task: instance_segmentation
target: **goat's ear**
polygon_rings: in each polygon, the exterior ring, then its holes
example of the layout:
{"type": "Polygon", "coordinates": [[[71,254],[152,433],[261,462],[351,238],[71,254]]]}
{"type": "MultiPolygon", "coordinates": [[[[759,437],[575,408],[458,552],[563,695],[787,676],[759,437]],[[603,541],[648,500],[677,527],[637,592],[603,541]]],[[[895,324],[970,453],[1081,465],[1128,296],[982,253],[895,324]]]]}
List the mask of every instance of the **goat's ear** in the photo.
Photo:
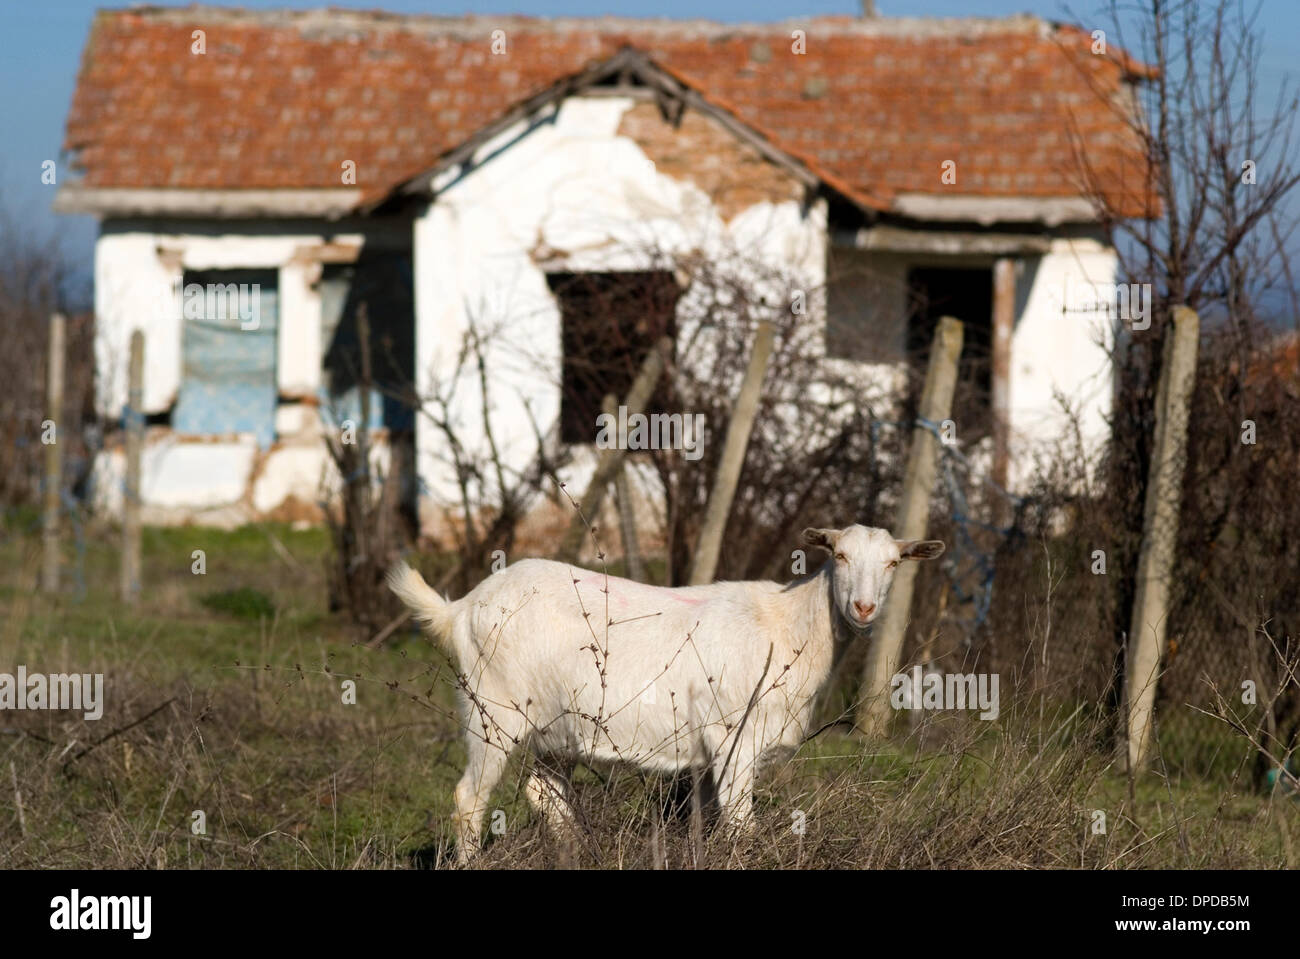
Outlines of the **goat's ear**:
{"type": "Polygon", "coordinates": [[[895,541],[900,551],[900,558],[904,560],[928,560],[936,558],[944,553],[946,547],[942,541],[934,540],[923,540],[919,541],[895,541]]]}
{"type": "Polygon", "coordinates": [[[830,529],[812,528],[805,528],[802,534],[804,543],[809,546],[821,547],[829,551],[833,551],[842,531],[830,529]]]}

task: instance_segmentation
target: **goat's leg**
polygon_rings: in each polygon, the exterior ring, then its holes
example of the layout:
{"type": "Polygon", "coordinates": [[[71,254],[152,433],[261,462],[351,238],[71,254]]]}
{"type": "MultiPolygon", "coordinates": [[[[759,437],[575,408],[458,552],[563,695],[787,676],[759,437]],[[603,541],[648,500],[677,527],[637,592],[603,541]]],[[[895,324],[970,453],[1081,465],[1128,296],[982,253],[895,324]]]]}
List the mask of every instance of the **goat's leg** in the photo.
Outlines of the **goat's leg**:
{"type": "Polygon", "coordinates": [[[464,866],[481,848],[482,821],[490,795],[505,769],[510,755],[498,745],[471,735],[467,737],[469,760],[466,768],[455,788],[454,795],[456,809],[457,863],[464,866]]]}
{"type": "Polygon", "coordinates": [[[578,834],[577,821],[574,810],[572,786],[565,771],[538,761],[525,784],[525,792],[531,805],[542,817],[548,829],[558,838],[576,838],[578,834]]]}
{"type": "Polygon", "coordinates": [[[735,750],[727,763],[725,754],[715,762],[713,772],[717,790],[717,796],[721,809],[723,827],[734,835],[749,834],[754,828],[753,783],[756,771],[756,753],[742,743],[735,750]]]}

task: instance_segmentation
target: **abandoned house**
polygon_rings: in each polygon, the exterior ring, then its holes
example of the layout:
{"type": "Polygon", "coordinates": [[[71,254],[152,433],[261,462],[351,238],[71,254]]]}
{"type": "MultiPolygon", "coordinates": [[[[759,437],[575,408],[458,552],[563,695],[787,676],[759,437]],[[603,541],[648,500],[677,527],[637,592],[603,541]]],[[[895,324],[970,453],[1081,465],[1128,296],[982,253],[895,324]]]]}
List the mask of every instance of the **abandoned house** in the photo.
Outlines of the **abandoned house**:
{"type": "MultiPolygon", "coordinates": [[[[1150,72],[1115,49],[1098,55],[1088,33],[1031,17],[950,20],[821,18],[757,25],[615,19],[444,18],[326,10],[309,12],[140,7],[98,13],[86,44],[64,143],[77,178],[60,186],[57,209],[100,217],[94,268],[99,409],[112,422],[125,408],[128,341],[136,328],[146,337],[142,408],[148,424],[141,493],[147,521],[233,523],[258,518],[311,519],[330,465],[321,432],[369,413],[378,459],[405,442],[413,452],[423,522],[457,492],[439,432],[402,397],[444,395],[465,372],[467,335],[482,337],[494,394],[488,411],[469,386],[448,401],[468,444],[491,439],[511,468],[523,468],[552,423],[561,443],[593,445],[600,396],[627,383],[582,377],[580,360],[602,337],[574,319],[598,301],[610,327],[645,350],[658,334],[679,335],[680,276],[663,265],[676,255],[721,256],[741,250],[813,291],[828,362],[851,364],[888,384],[945,313],[966,322],[966,344],[1003,428],[1009,481],[1036,444],[1061,432],[1057,393],[1072,397],[1085,433],[1103,436],[1112,390],[1107,348],[1116,326],[1102,290],[1113,289],[1117,264],[1075,170],[1082,150],[1114,210],[1142,217],[1145,162],[1115,116],[1150,72]],[[358,316],[371,328],[371,396],[359,395],[358,316]]],[[[96,462],[95,494],[110,513],[121,505],[123,452],[110,441],[96,462]]]]}

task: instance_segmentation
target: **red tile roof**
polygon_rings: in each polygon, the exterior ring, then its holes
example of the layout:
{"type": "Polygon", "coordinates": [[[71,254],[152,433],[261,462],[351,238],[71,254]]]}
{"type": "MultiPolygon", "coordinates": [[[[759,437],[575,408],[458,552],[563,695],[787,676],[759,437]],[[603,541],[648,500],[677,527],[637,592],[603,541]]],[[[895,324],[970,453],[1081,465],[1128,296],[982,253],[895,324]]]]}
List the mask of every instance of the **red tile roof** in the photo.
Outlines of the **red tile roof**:
{"type": "Polygon", "coordinates": [[[1023,16],[1004,20],[864,20],[824,17],[778,24],[734,26],[694,21],[569,20],[409,17],[345,11],[265,12],[193,7],[101,11],[93,22],[70,112],[65,142],[87,187],[210,188],[340,188],[343,161],[355,160],[358,186],[369,195],[414,175],[527,96],[630,44],[866,205],[887,206],[898,193],[951,193],[993,197],[1074,197],[1080,193],[1072,142],[1085,143],[1087,159],[1113,206],[1128,217],[1150,209],[1141,194],[1146,179],[1141,155],[1115,115],[1127,80],[1150,72],[1120,52],[1092,57],[1088,34],[1023,16]],[[941,185],[941,164],[957,163],[957,185],[941,185]],[[505,31],[507,54],[491,53],[493,30],[505,31]],[[206,32],[206,54],[191,54],[192,32],[206,32]],[[806,54],[791,52],[796,28],[806,33],[806,54]]]}

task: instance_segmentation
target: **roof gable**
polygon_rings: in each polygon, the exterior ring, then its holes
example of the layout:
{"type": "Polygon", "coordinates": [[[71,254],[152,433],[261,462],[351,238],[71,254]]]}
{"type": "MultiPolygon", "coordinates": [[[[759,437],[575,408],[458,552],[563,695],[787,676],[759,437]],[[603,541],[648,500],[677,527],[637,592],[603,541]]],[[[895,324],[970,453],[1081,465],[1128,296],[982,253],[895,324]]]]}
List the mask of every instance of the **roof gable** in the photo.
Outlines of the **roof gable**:
{"type": "Polygon", "coordinates": [[[843,198],[868,208],[885,209],[882,203],[856,191],[832,172],[822,168],[814,157],[795,156],[775,144],[771,135],[740,120],[734,113],[693,88],[687,79],[676,75],[650,60],[643,52],[627,45],[608,59],[592,64],[579,72],[563,78],[517,104],[437,159],[435,163],[418,175],[379,192],[366,206],[371,209],[394,195],[428,195],[434,192],[433,184],[444,170],[469,162],[480,146],[514,125],[571,96],[605,90],[611,92],[642,91],[652,93],[665,119],[678,123],[687,108],[704,113],[773,164],[781,167],[806,187],[824,186],[843,198]]]}

